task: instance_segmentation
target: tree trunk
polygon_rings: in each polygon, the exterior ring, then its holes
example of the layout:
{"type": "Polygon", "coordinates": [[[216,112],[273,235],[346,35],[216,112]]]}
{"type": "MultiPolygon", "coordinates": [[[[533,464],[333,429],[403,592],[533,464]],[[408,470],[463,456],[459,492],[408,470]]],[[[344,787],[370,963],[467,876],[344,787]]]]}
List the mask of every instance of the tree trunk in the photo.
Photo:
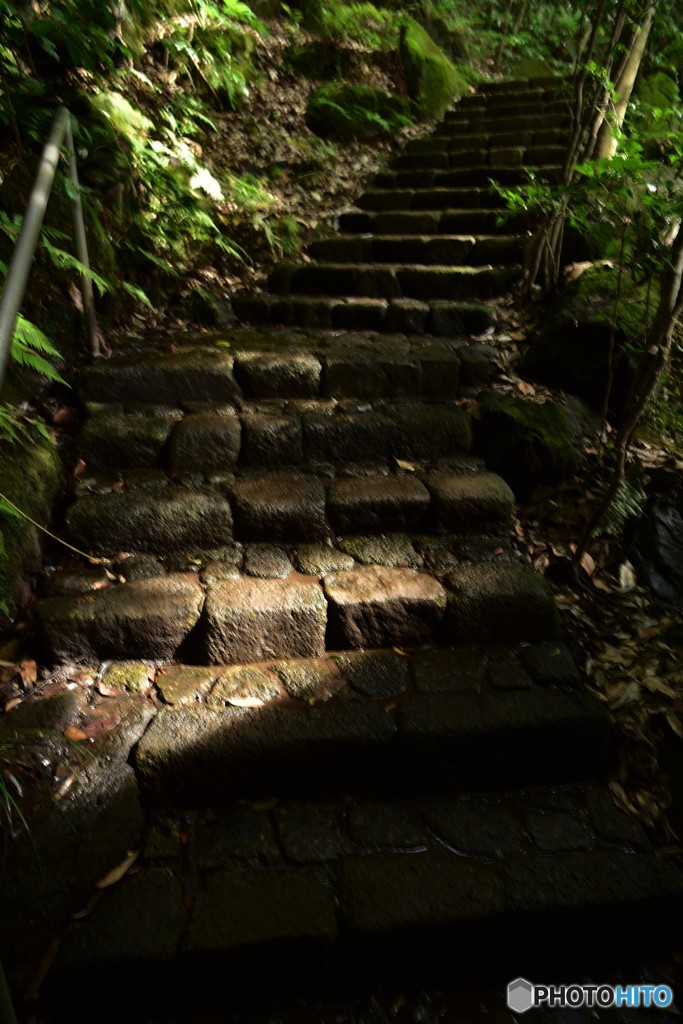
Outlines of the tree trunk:
{"type": "Polygon", "coordinates": [[[645,49],[656,11],[658,0],[654,1],[649,7],[639,28],[623,68],[615,85],[617,96],[612,118],[603,121],[598,137],[594,154],[596,159],[613,157],[617,148],[617,139],[615,133],[621,129],[628,105],[645,49]]]}

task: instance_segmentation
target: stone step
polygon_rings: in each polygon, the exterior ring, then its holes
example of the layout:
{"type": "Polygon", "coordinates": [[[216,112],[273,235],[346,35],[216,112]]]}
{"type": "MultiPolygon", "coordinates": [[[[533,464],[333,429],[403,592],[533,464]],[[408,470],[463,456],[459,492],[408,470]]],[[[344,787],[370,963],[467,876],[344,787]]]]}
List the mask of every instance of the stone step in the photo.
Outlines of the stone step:
{"type": "MultiPolygon", "coordinates": [[[[206,332],[196,335],[173,334],[164,336],[143,360],[136,352],[102,360],[82,371],[80,397],[92,414],[80,434],[80,453],[94,467],[106,468],[109,463],[124,468],[153,465],[165,447],[173,427],[185,412],[236,412],[244,402],[277,399],[288,401],[333,398],[455,398],[459,396],[458,366],[470,364],[472,346],[460,341],[360,332],[233,328],[220,332],[206,332]],[[206,373],[207,360],[215,356],[210,375],[206,373]]],[[[477,240],[482,260],[498,241],[496,236],[477,240]]],[[[465,385],[473,384],[467,368],[465,385]]]]}
{"type": "Polygon", "coordinates": [[[370,237],[349,234],[333,236],[315,241],[308,246],[307,252],[313,259],[341,263],[401,262],[428,266],[435,265],[458,265],[469,264],[470,266],[520,264],[523,258],[523,250],[527,235],[456,235],[437,234],[429,235],[377,235],[370,237]]]}
{"type": "Polygon", "coordinates": [[[571,116],[570,112],[557,111],[553,113],[535,113],[507,116],[495,112],[487,112],[469,117],[460,113],[456,110],[445,114],[443,123],[453,130],[465,134],[473,135],[496,132],[513,132],[536,131],[560,128],[571,129],[571,116]]]}
{"type": "MultiPolygon", "coordinates": [[[[261,325],[276,324],[314,328],[350,330],[361,330],[418,335],[424,334],[449,338],[481,334],[495,323],[495,310],[487,305],[447,300],[434,300],[429,303],[411,299],[375,299],[369,298],[293,296],[283,297],[266,294],[249,294],[233,298],[233,309],[241,322],[261,325]]],[[[422,223],[432,222],[428,217],[422,223]]]]}
{"type": "MultiPolygon", "coordinates": [[[[525,148],[540,146],[557,145],[567,146],[570,139],[570,132],[569,128],[555,127],[536,130],[532,128],[524,130],[475,133],[462,133],[447,122],[441,122],[435,130],[434,136],[447,140],[449,153],[455,154],[459,150],[479,150],[484,151],[523,146],[525,148]]],[[[432,137],[428,135],[424,141],[428,142],[432,137]]]]}
{"type": "MultiPolygon", "coordinates": [[[[395,189],[399,195],[401,189],[437,187],[450,187],[469,191],[479,188],[487,198],[485,205],[505,205],[504,199],[498,199],[494,189],[484,187],[494,181],[503,186],[527,184],[529,179],[524,167],[498,167],[488,166],[444,169],[438,166],[432,155],[410,157],[411,168],[385,171],[377,175],[370,194],[374,195],[376,191],[395,189]]],[[[534,171],[536,178],[551,182],[561,181],[563,164],[550,164],[536,167],[534,171]]],[[[454,200],[450,205],[472,205],[472,200],[454,200]]],[[[384,208],[392,209],[388,196],[384,208]]]]}
{"type": "MultiPolygon", "coordinates": [[[[200,786],[207,806],[268,794],[296,797],[355,792],[369,796],[400,795],[404,797],[484,789],[504,778],[505,786],[561,784],[603,778],[613,764],[614,742],[607,716],[593,696],[571,685],[539,686],[524,667],[525,651],[544,651],[544,667],[549,668],[551,644],[535,644],[518,651],[499,647],[489,652],[476,646],[405,651],[383,650],[339,653],[333,658],[278,660],[271,654],[259,664],[201,669],[172,665],[157,674],[158,686],[174,703],[159,712],[136,748],[135,763],[145,803],[163,807],[192,806],[200,786]]],[[[551,845],[554,822],[537,821],[537,833],[551,845]]],[[[470,845],[483,841],[481,827],[470,834],[470,845]]]]}
{"type": "Polygon", "coordinates": [[[533,99],[519,99],[514,101],[489,103],[484,97],[469,97],[471,102],[460,102],[453,110],[445,112],[444,119],[451,123],[468,125],[475,121],[491,118],[498,120],[509,119],[517,122],[520,118],[556,115],[564,117],[571,115],[571,103],[563,97],[545,100],[533,99]]]}
{"type": "Polygon", "coordinates": [[[417,235],[435,237],[441,235],[457,235],[467,232],[487,234],[500,230],[507,232],[527,232],[532,226],[532,219],[528,213],[510,214],[505,210],[490,208],[445,208],[447,209],[388,211],[347,211],[339,216],[339,227],[343,232],[379,236],[403,235],[408,236],[417,235]]]}
{"type": "Polygon", "coordinates": [[[359,296],[384,299],[415,299],[425,301],[432,299],[484,299],[506,293],[512,289],[520,276],[520,267],[425,266],[418,264],[364,264],[309,263],[305,264],[280,264],[271,275],[269,285],[273,292],[284,295],[299,294],[338,296],[359,296]]]}
{"type": "Polygon", "coordinates": [[[454,172],[434,172],[419,175],[415,172],[395,172],[384,172],[380,177],[380,186],[364,193],[356,200],[356,206],[360,209],[368,211],[384,211],[394,213],[406,210],[434,210],[450,208],[462,209],[493,208],[505,209],[505,201],[489,187],[442,187],[435,185],[436,180],[454,172]],[[406,175],[411,175],[417,183],[411,186],[401,187],[400,182],[406,175]]]}
{"type": "Polygon", "coordinates": [[[484,95],[501,96],[517,92],[534,91],[538,89],[558,89],[569,88],[571,84],[571,78],[554,76],[540,76],[532,78],[509,79],[504,81],[480,83],[477,91],[484,95]]]}
{"type": "MultiPolygon", "coordinates": [[[[282,543],[319,542],[332,543],[336,535],[380,533],[407,529],[416,533],[435,531],[455,535],[478,533],[506,535],[511,525],[514,497],[504,480],[489,472],[457,472],[441,467],[429,471],[339,475],[330,479],[292,470],[288,472],[252,472],[233,477],[224,474],[215,487],[191,490],[159,482],[152,490],[127,487],[98,494],[87,494],[77,499],[66,514],[69,533],[100,554],[112,556],[121,551],[166,555],[168,551],[203,550],[233,545],[233,541],[282,543]]],[[[278,570],[288,575],[293,569],[286,558],[278,560],[278,570]]],[[[241,554],[236,549],[230,556],[236,572],[241,564],[241,554]]],[[[422,564],[406,540],[407,560],[422,564]]],[[[457,440],[451,425],[448,438],[441,442],[442,448],[457,440]]],[[[464,420],[457,416],[453,422],[456,428],[465,428],[464,420]]]]}
{"type": "MultiPolygon", "coordinates": [[[[119,555],[116,580],[81,593],[71,592],[41,599],[34,608],[41,641],[55,661],[77,659],[91,664],[110,659],[185,659],[194,664],[239,664],[279,657],[299,658],[320,657],[325,651],[377,647],[410,647],[425,643],[485,642],[490,635],[490,622],[496,621],[496,638],[501,642],[534,641],[558,636],[558,619],[551,593],[544,579],[497,546],[481,561],[472,562],[457,558],[458,542],[401,535],[341,539],[337,550],[357,560],[333,558],[332,564],[353,567],[324,572],[319,576],[295,571],[285,551],[276,549],[251,551],[244,567],[271,573],[270,577],[246,575],[235,568],[235,555],[226,529],[221,547],[198,552],[188,544],[174,548],[166,562],[199,561],[200,574],[176,571],[127,580],[126,558],[119,555]],[[426,559],[441,565],[437,570],[424,569],[426,559]]],[[[310,546],[293,558],[309,568],[310,546]]]]}
{"type": "Polygon", "coordinates": [[[409,167],[408,161],[416,157],[422,159],[428,156],[435,156],[434,167],[447,168],[459,168],[484,166],[499,167],[522,165],[529,168],[561,163],[566,155],[566,146],[561,144],[549,144],[526,147],[519,143],[513,146],[499,146],[483,148],[464,149],[459,145],[451,148],[451,139],[446,135],[437,134],[424,139],[415,140],[407,146],[402,155],[393,162],[392,166],[400,169],[409,167]]]}
{"type": "MultiPolygon", "coordinates": [[[[409,183],[399,176],[405,173],[425,170],[434,174],[433,184],[460,186],[472,185],[483,189],[492,180],[502,185],[515,185],[526,184],[529,179],[526,166],[518,162],[510,166],[484,164],[477,166],[458,167],[457,157],[452,164],[448,153],[440,154],[429,153],[400,157],[393,162],[394,171],[389,171],[377,176],[376,182],[386,188],[391,179],[385,175],[395,174],[393,181],[399,186],[409,183]]],[[[551,164],[536,164],[529,168],[536,177],[548,181],[560,181],[563,164],[556,162],[564,157],[565,150],[560,146],[556,152],[556,161],[551,164]]],[[[430,183],[424,180],[425,185],[430,183]]]]}
{"type": "MultiPolygon", "coordinates": [[[[272,1020],[349,1021],[390,1019],[383,1014],[357,1015],[357,1007],[380,1006],[367,994],[438,990],[450,995],[471,991],[474,983],[489,985],[501,1006],[506,983],[516,977],[637,981],[623,965],[667,959],[678,938],[676,928],[683,905],[683,882],[674,865],[653,851],[638,821],[617,809],[604,785],[516,788],[505,794],[421,795],[413,801],[371,798],[355,792],[345,800],[263,800],[251,806],[234,802],[209,814],[203,809],[157,811],[134,870],[106,892],[66,933],[42,991],[39,1019],[59,1022],[92,1021],[92,1005],[98,1005],[98,1021],[131,1020],[130,1005],[136,1006],[135,1019],[155,1021],[225,1020],[226,976],[230,978],[230,1018],[261,1024],[272,1020]],[[300,1015],[314,1002],[317,1015],[300,1015]]],[[[474,1020],[478,1014],[440,1015],[407,1020],[474,1020]]],[[[509,1022],[520,1017],[496,1012],[495,1020],[509,1022]]],[[[565,1015],[541,1012],[543,1020],[567,1019],[565,1015]]],[[[644,1019],[660,1021],[658,1013],[645,1011],[644,1019]]],[[[197,735],[197,745],[204,754],[207,740],[197,735]]],[[[190,761],[189,751],[181,751],[181,763],[190,761]]]]}
{"type": "Polygon", "coordinates": [[[552,88],[532,87],[504,93],[487,92],[480,88],[477,92],[460,98],[453,110],[465,110],[483,105],[490,109],[503,107],[505,111],[515,104],[551,103],[566,98],[564,87],[557,86],[552,88]]]}

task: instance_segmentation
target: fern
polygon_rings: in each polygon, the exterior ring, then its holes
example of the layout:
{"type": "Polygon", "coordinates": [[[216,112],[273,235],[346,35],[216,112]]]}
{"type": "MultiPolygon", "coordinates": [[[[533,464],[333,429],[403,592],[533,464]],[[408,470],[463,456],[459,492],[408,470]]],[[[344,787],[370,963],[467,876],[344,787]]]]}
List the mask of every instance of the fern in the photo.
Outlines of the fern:
{"type": "Polygon", "coordinates": [[[620,536],[628,519],[639,516],[647,500],[647,496],[642,486],[642,470],[639,464],[635,464],[627,473],[613,501],[605,515],[600,530],[600,534],[609,534],[617,537],[620,536]]]}
{"type": "Polygon", "coordinates": [[[100,275],[85,265],[69,252],[54,245],[44,236],[41,242],[55,267],[61,270],[65,269],[74,270],[91,280],[97,287],[101,296],[110,290],[110,284],[100,275]]]}
{"type": "Polygon", "coordinates": [[[65,384],[66,383],[47,356],[54,360],[61,360],[59,352],[40,329],[25,318],[19,314],[12,342],[11,353],[13,360],[18,364],[34,371],[50,380],[65,384]]]}

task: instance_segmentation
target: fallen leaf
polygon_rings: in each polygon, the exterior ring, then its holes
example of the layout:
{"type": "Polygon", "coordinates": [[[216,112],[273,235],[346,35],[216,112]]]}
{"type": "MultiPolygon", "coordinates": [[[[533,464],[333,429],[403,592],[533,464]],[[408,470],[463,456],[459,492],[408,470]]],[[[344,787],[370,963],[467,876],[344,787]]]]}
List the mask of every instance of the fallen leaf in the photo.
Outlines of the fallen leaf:
{"type": "Polygon", "coordinates": [[[108,716],[104,715],[91,718],[88,722],[86,722],[80,731],[84,734],[86,739],[93,739],[105,732],[109,731],[119,725],[121,721],[121,716],[117,714],[108,716]]]}
{"type": "Polygon", "coordinates": [[[247,696],[243,697],[233,697],[227,700],[227,703],[232,706],[244,708],[259,708],[265,706],[267,702],[260,698],[247,696]]]}
{"type": "Polygon", "coordinates": [[[110,871],[97,883],[96,888],[101,889],[107,888],[117,883],[129,870],[139,855],[140,851],[136,850],[128,853],[125,859],[118,865],[110,871]]]}
{"type": "Polygon", "coordinates": [[[78,727],[74,726],[69,726],[65,729],[63,734],[67,740],[74,743],[81,742],[89,738],[86,732],[78,727]]]}
{"type": "Polygon", "coordinates": [[[82,476],[86,470],[87,466],[85,461],[80,457],[75,464],[73,471],[73,475],[76,477],[82,476]]]}
{"type": "Polygon", "coordinates": [[[404,470],[409,472],[413,472],[417,471],[420,467],[418,463],[411,462],[394,457],[395,462],[398,467],[404,470]]]}
{"type": "Polygon", "coordinates": [[[524,395],[528,396],[532,396],[536,394],[536,390],[534,386],[525,381],[521,380],[517,384],[518,390],[524,395]]]}
{"type": "Polygon", "coordinates": [[[586,552],[582,555],[580,563],[587,575],[592,576],[596,567],[595,561],[589,553],[586,552]]]}

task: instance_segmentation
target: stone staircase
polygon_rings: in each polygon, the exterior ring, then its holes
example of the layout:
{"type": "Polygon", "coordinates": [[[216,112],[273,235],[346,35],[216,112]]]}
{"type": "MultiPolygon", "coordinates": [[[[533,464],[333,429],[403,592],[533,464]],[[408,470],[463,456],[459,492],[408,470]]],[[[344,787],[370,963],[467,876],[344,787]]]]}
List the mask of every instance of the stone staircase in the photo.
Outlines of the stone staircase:
{"type": "Polygon", "coordinates": [[[245,325],[223,333],[164,336],[85,370],[80,390],[87,418],[75,446],[85,464],[63,524],[70,541],[110,560],[109,570],[76,562],[54,574],[35,610],[38,635],[50,659],[90,663],[145,705],[148,723],[130,754],[148,823],[138,866],[66,935],[45,988],[44,1021],[92,1019],[92,996],[101,1020],[181,1021],[207,1008],[258,1021],[258,1008],[339,1001],[379,984],[461,984],[548,971],[587,970],[668,947],[683,897],[682,879],[651,847],[639,825],[614,807],[606,785],[615,755],[612,731],[561,640],[553,595],[510,544],[515,499],[506,483],[479,460],[467,399],[488,381],[493,350],[471,339],[495,321],[495,304],[517,280],[526,219],[498,225],[499,204],[487,181],[520,182],[524,166],[547,178],[559,172],[570,113],[556,81],[488,85],[450,111],[432,137],[414,143],[340,221],[340,233],[309,246],[310,262],[276,269],[269,294],[242,297],[234,305],[245,325]]]}

